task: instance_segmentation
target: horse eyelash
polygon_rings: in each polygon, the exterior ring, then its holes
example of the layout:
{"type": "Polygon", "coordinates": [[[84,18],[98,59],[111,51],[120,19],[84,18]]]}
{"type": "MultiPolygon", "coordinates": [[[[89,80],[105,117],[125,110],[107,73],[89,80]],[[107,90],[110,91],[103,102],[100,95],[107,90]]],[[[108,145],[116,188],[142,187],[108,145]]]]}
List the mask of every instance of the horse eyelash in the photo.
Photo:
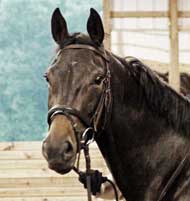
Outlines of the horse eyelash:
{"type": "Polygon", "coordinates": [[[42,76],[47,80],[45,81],[49,82],[49,80],[47,75],[46,73],[42,76]]]}

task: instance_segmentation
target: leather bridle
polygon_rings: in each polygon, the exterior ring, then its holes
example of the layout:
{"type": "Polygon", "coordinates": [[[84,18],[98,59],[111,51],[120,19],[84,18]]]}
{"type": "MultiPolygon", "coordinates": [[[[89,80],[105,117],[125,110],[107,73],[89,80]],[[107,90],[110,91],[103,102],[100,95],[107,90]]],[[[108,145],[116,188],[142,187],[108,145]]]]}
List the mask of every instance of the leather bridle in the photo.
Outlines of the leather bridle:
{"type": "MultiPolygon", "coordinates": [[[[84,140],[85,138],[86,144],[88,141],[92,141],[92,137],[97,137],[106,127],[111,116],[112,104],[111,82],[111,75],[109,67],[109,59],[104,49],[98,49],[92,46],[83,44],[71,44],[61,49],[61,51],[65,51],[69,49],[86,49],[92,51],[102,57],[106,64],[106,73],[104,78],[102,82],[103,82],[103,91],[99,100],[99,102],[95,111],[91,119],[86,118],[82,113],[74,108],[63,105],[58,105],[54,106],[48,111],[48,115],[47,120],[50,127],[51,124],[54,116],[60,114],[58,115],[63,115],[67,117],[70,121],[72,126],[78,143],[80,143],[80,140],[84,140]],[[86,129],[82,135],[83,139],[78,139],[78,132],[76,128],[76,124],[73,119],[72,116],[77,117],[86,128],[86,129]],[[103,122],[101,122],[101,121],[103,117],[103,122]],[[87,136],[90,135],[91,137],[87,136]]],[[[80,147],[80,145],[77,146],[80,147]]]]}
{"type": "MultiPolygon", "coordinates": [[[[86,118],[81,112],[74,108],[63,105],[58,105],[54,106],[48,111],[48,115],[47,120],[50,127],[53,120],[56,115],[64,115],[70,122],[72,126],[77,142],[77,153],[78,151],[77,167],[74,166],[73,169],[78,175],[80,175],[79,166],[80,156],[80,152],[83,148],[86,164],[86,171],[87,177],[86,179],[87,185],[88,201],[91,201],[91,178],[90,174],[91,170],[91,164],[89,152],[89,144],[94,141],[94,139],[98,137],[106,128],[111,118],[112,106],[111,80],[111,75],[109,67],[109,59],[104,49],[99,49],[89,45],[81,44],[72,44],[64,47],[59,51],[65,51],[69,49],[86,49],[93,52],[98,55],[102,57],[106,64],[106,73],[104,79],[102,80],[103,84],[103,90],[99,100],[99,102],[93,115],[91,119],[86,118]],[[81,136],[77,129],[77,125],[72,117],[78,118],[83,125],[87,128],[85,129],[81,136]]],[[[109,181],[112,185],[115,193],[116,200],[118,200],[118,196],[116,188],[114,184],[108,179],[104,181],[109,181]]]]}

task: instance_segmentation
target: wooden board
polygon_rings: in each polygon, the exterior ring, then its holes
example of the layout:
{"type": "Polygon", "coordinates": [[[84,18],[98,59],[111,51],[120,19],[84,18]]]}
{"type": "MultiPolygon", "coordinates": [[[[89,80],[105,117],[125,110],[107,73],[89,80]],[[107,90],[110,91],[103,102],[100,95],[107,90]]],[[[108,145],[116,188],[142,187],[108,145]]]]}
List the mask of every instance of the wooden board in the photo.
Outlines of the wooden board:
{"type": "MultiPolygon", "coordinates": [[[[65,175],[60,175],[53,171],[49,169],[47,163],[44,159],[41,152],[41,142],[2,142],[0,145],[0,201],[60,201],[66,200],[71,201],[82,201],[86,200],[86,192],[83,187],[81,183],[78,181],[78,177],[74,171],[72,171],[65,175]]],[[[107,171],[105,163],[95,143],[90,146],[90,150],[92,165],[92,167],[98,169],[106,174],[107,174],[107,171]]],[[[84,170],[85,166],[84,157],[81,157],[80,167],[84,170]]]]}
{"type": "MultiPolygon", "coordinates": [[[[146,10],[148,11],[110,11],[110,14],[111,18],[166,18],[170,16],[168,15],[170,15],[168,11],[150,11],[146,10]]],[[[178,16],[182,18],[188,18],[190,17],[190,13],[187,11],[178,11],[178,16]]]]}
{"type": "Polygon", "coordinates": [[[42,196],[40,197],[21,197],[23,198],[19,197],[20,198],[16,197],[12,197],[0,198],[1,201],[82,201],[87,200],[83,197],[85,196],[79,197],[77,196],[73,197],[69,196],[69,197],[64,196],[64,199],[61,195],[61,197],[54,197],[42,196]]]}

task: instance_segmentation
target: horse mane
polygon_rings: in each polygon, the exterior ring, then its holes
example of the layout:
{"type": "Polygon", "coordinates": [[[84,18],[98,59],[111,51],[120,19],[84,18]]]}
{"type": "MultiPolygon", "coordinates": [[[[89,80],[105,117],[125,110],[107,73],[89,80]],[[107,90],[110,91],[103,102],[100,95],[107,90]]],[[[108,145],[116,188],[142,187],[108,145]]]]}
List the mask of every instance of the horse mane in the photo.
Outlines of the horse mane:
{"type": "Polygon", "coordinates": [[[184,96],[180,94],[173,89],[166,83],[159,78],[153,71],[139,60],[135,58],[130,59],[130,61],[117,57],[120,61],[126,68],[126,69],[133,78],[138,83],[141,96],[140,101],[145,101],[152,112],[166,119],[166,120],[171,127],[178,132],[181,131],[186,135],[190,135],[190,100],[184,96]]]}

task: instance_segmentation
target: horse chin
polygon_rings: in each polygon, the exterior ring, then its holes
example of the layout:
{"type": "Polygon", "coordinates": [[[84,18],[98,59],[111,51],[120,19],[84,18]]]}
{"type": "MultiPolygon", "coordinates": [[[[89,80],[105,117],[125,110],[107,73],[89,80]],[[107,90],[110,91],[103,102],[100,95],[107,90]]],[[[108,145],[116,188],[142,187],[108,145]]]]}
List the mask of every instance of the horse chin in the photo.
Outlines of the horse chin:
{"type": "Polygon", "coordinates": [[[62,175],[69,173],[72,169],[73,168],[67,168],[65,169],[54,169],[54,171],[62,175]]]}
{"type": "Polygon", "coordinates": [[[54,164],[49,163],[48,165],[50,169],[58,173],[63,175],[68,173],[73,169],[75,160],[73,160],[69,162],[68,161],[65,163],[52,163],[54,164]]]}

